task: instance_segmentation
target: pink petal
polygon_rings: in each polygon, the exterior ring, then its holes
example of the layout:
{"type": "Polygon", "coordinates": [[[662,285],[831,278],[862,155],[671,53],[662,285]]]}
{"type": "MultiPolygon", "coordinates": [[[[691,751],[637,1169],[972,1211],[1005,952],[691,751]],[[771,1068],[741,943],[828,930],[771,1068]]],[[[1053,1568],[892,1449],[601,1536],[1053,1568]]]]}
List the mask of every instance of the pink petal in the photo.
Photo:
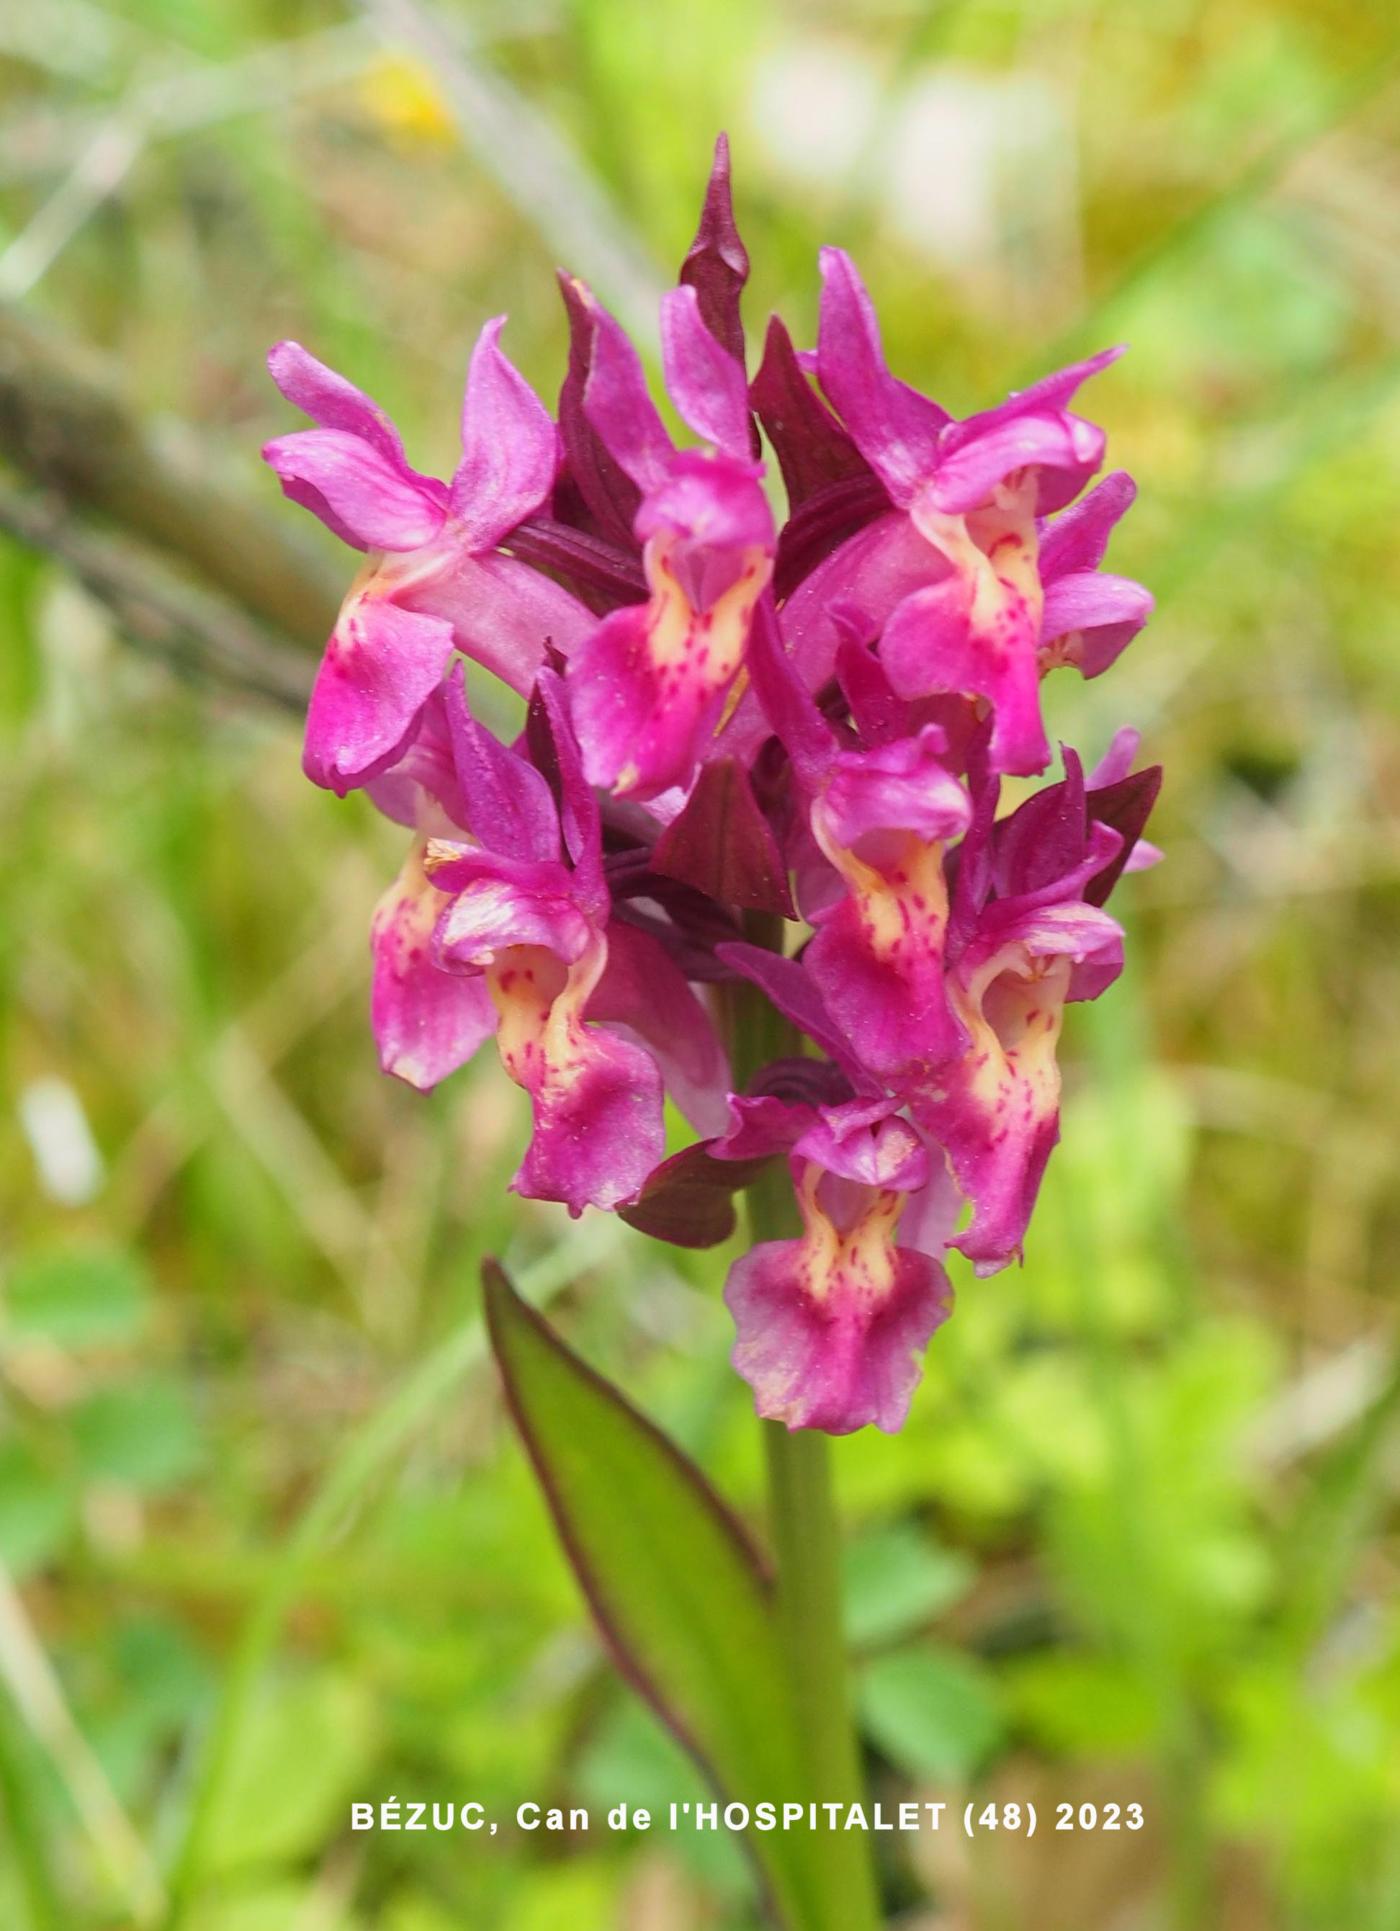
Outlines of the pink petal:
{"type": "Polygon", "coordinates": [[[818,1165],[826,1172],[873,1189],[887,1189],[907,1194],[926,1186],[929,1176],[928,1150],[916,1129],[907,1120],[891,1114],[892,1101],[859,1099],[823,1109],[794,1145],[795,1156],[818,1165]]]}
{"type": "Polygon", "coordinates": [[[311,781],[342,794],[378,774],[399,752],[416,727],[421,708],[441,681],[453,643],[451,625],[439,619],[407,610],[371,589],[347,596],[312,689],[302,764],[311,781]]]}
{"type": "Polygon", "coordinates": [[[645,500],[637,524],[649,537],[645,557],[651,600],[610,613],[571,658],[567,675],[573,719],[589,781],[625,796],[648,798],[688,783],[711,737],[725,698],[744,657],[754,606],[766,587],[771,566],[771,519],[751,477],[736,477],[719,464],[695,459],[705,473],[692,474],[681,458],[665,485],[645,500]]]}
{"type": "Polygon", "coordinates": [[[1106,671],[1147,621],[1155,604],[1151,593],[1134,581],[1097,570],[1067,573],[1047,584],[1040,637],[1059,660],[1075,664],[1087,679],[1106,671]],[[1053,649],[1061,639],[1074,639],[1068,648],[1053,649]]]}
{"type": "Polygon", "coordinates": [[[1040,624],[1017,598],[1011,598],[996,612],[992,626],[982,632],[972,626],[970,587],[963,576],[954,576],[905,598],[889,620],[880,645],[881,660],[896,691],[909,696],[938,691],[984,697],[993,707],[994,721],[990,749],[991,767],[1000,772],[1030,775],[1046,768],[1051,753],[1041,720],[1037,652],[1040,624]]]}
{"type": "Polygon", "coordinates": [[[1072,572],[1097,569],[1101,564],[1113,529],[1136,498],[1136,486],[1131,476],[1122,470],[1110,473],[1078,501],[1067,508],[1044,528],[1041,535],[1040,554],[1042,574],[1048,586],[1055,577],[1072,572]]]}
{"type": "Polygon", "coordinates": [[[515,947],[541,948],[567,964],[579,959],[593,940],[592,929],[570,895],[568,875],[559,864],[501,859],[488,852],[467,848],[445,864],[430,865],[434,882],[451,893],[435,932],[435,954],[447,968],[483,970],[497,961],[499,955],[515,947]]]}
{"type": "Polygon", "coordinates": [[[1002,403],[954,424],[945,438],[945,446],[954,449],[1019,415],[1040,411],[1063,411],[1084,382],[1113,364],[1125,353],[1124,345],[1117,345],[1037,380],[1025,390],[1014,392],[1002,403]]]}
{"type": "Polygon", "coordinates": [[[265,444],[262,454],[276,472],[286,494],[321,517],[336,534],[359,549],[409,551],[428,545],[441,530],[444,512],[440,495],[361,437],[329,428],[294,432],[265,444]]]}
{"type": "Polygon", "coordinates": [[[852,629],[869,638],[880,635],[892,613],[907,596],[952,573],[950,564],[915,528],[904,514],[891,514],[871,523],[821,562],[784,604],[781,617],[783,637],[807,690],[821,690],[835,672],[840,644],[852,629]]]}
{"type": "Polygon", "coordinates": [[[696,289],[684,286],[668,291],[661,303],[661,334],[663,365],[667,389],[684,421],[700,438],[736,456],[749,456],[750,417],[744,367],[713,336],[702,319],[696,289]]]}
{"type": "Polygon", "coordinates": [[[463,679],[455,674],[446,687],[445,706],[452,753],[470,828],[486,850],[512,860],[560,861],[560,835],[558,814],[547,779],[528,760],[500,743],[468,710],[463,679]]]}
{"type": "Polygon", "coordinates": [[[470,549],[488,551],[542,505],[552,491],[558,467],[559,449],[556,428],[543,404],[498,346],[505,317],[487,322],[474,348],[469,367],[462,418],[463,456],[452,481],[451,507],[470,549]]]}
{"type": "Polygon", "coordinates": [[[997,488],[1020,470],[1037,471],[1036,514],[1044,515],[1073,499],[1102,462],[1106,438],[1099,428],[1069,413],[1024,413],[1017,411],[941,457],[925,498],[937,510],[951,514],[965,514],[990,503],[997,488]]]}
{"type": "Polygon", "coordinates": [[[341,431],[359,438],[377,450],[393,467],[413,476],[406,463],[401,440],[388,414],[364,392],[314,357],[296,341],[284,340],[273,347],[267,358],[270,375],[283,396],[325,429],[341,431]]]}
{"type": "Polygon", "coordinates": [[[366,782],[364,789],[378,810],[397,823],[415,831],[426,828],[436,810],[441,811],[452,826],[464,831],[467,826],[466,811],[458,783],[440,690],[431,695],[422,709],[413,735],[401,749],[395,760],[366,782]]]}
{"type": "Polygon", "coordinates": [[[546,1082],[535,1090],[535,1128],[526,1155],[510,1186],[525,1197],[562,1201],[576,1217],[588,1204],[610,1211],[637,1197],[664,1152],[661,1074],[650,1054],[630,1041],[587,1027],[575,1052],[571,1082],[554,1086],[546,1082]]]}
{"type": "Polygon", "coordinates": [[[1128,776],[1141,743],[1141,731],[1132,726],[1123,726],[1116,731],[1105,754],[1089,773],[1086,783],[1089,789],[1104,789],[1120,782],[1128,776]]]}
{"type": "Polygon", "coordinates": [[[890,1283],[878,1297],[866,1296],[855,1278],[837,1278],[822,1296],[812,1292],[802,1241],[760,1244],[732,1265],[724,1295],[737,1329],[732,1365],[754,1390],[757,1413],[792,1429],[811,1428],[842,1435],[870,1424],[895,1433],[905,1422],[927,1342],[951,1310],[951,1292],[941,1266],[927,1255],[902,1248],[893,1251],[890,1283]]]}
{"type": "Polygon", "coordinates": [[[895,503],[905,508],[924,481],[932,475],[937,464],[940,433],[949,420],[946,411],[891,375],[885,364],[873,305],[850,258],[840,249],[821,250],[822,291],[817,358],[820,385],[862,454],[881,478],[895,503]]]}
{"type": "MultiPolygon", "coordinates": [[[[836,758],[822,797],[822,818],[835,840],[848,849],[858,849],[862,840],[891,832],[909,832],[924,841],[943,841],[959,836],[970,822],[971,808],[967,793],[943,762],[943,734],[936,726],[926,726],[918,735],[896,739],[869,751],[841,753],[836,758]]],[[[870,863],[879,863],[878,855],[871,855],[870,863]]]]}
{"type": "Polygon", "coordinates": [[[615,461],[642,490],[650,489],[663,480],[675,448],[650,397],[639,356],[621,327],[612,316],[600,308],[596,310],[591,363],[582,400],[586,419],[615,461]]]}
{"type": "Polygon", "coordinates": [[[596,625],[597,619],[585,606],[549,578],[512,558],[498,554],[482,557],[462,556],[430,593],[431,607],[454,623],[457,648],[524,697],[530,695],[545,660],[547,644],[567,656],[596,625]]]}
{"type": "Polygon", "coordinates": [[[658,940],[615,919],[608,927],[608,963],[586,1009],[586,1019],[623,1028],[650,1050],[660,1069],[665,1087],[692,1126],[701,1134],[721,1134],[728,1121],[729,1066],[710,1014],[658,940]]]}
{"type": "Polygon", "coordinates": [[[447,900],[423,874],[421,842],[413,848],[396,883],[380,899],[372,921],[371,942],[374,963],[371,1014],[382,1070],[426,1092],[470,1058],[495,1029],[496,1013],[483,979],[443,972],[432,957],[432,931],[447,900]]]}

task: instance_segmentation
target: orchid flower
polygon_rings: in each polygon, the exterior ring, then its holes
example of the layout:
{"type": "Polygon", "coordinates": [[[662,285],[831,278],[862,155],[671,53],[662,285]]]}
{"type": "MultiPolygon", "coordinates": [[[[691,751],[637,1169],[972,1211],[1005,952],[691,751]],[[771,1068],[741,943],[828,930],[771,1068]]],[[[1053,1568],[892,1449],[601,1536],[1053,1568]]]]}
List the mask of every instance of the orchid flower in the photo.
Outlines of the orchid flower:
{"type": "Polygon", "coordinates": [[[967,793],[942,761],[947,739],[933,722],[875,744],[845,750],[801,683],[769,617],[756,627],[753,658],[754,689],[791,758],[814,844],[831,868],[837,888],[835,898],[809,912],[817,932],[805,954],[806,969],[841,1034],[871,1074],[896,1086],[945,1061],[965,1040],[947,1002],[943,957],[948,908],[944,858],[948,842],[966,830],[972,812],[967,793]]]}
{"type": "Polygon", "coordinates": [[[1046,1164],[1059,1135],[1060,1075],[1057,1052],[1066,1003],[1097,998],[1122,971],[1122,928],[1100,908],[1128,856],[1124,831],[1108,819],[1140,825],[1156,792],[1154,778],[1086,792],[1079,759],[1066,750],[1066,779],[1035,795],[1001,823],[993,823],[996,781],[984,782],[977,822],[963,845],[950,927],[948,987],[950,1000],[968,1040],[967,1050],[911,1096],[914,1118],[944,1150],[959,1187],[974,1207],[971,1225],[951,1242],[975,1262],[978,1273],[992,1273],[1019,1254],[1046,1164]]]}
{"type": "MultiPolygon", "coordinates": [[[[1050,759],[1039,707],[1039,676],[1054,658],[1041,658],[1046,590],[1038,560],[1045,518],[1070,504],[1102,461],[1104,434],[1067,407],[1081,383],[1117,358],[1112,349],[1047,378],[995,408],[960,421],[892,375],[885,366],[874,309],[854,266],[839,249],[822,254],[823,294],[815,366],[824,392],[893,508],[853,538],[850,552],[837,551],[791,613],[793,630],[816,633],[808,649],[831,651],[830,623],[824,616],[839,599],[859,602],[880,639],[880,658],[896,690],[909,697],[943,691],[983,700],[994,717],[990,754],[994,769],[1028,775],[1042,770],[1050,759]]],[[[1141,622],[1146,615],[1144,594],[1115,622],[1141,622]]]]}
{"type": "Polygon", "coordinates": [[[951,1291],[938,1255],[896,1241],[908,1198],[928,1190],[932,1169],[928,1151],[915,1127],[895,1114],[889,1101],[854,1101],[825,1109],[760,1099],[736,1099],[732,1130],[709,1148],[715,1158],[749,1159],[787,1150],[803,1228],[798,1238],[758,1244],[731,1267],[724,1295],[737,1327],[732,1365],[754,1390],[758,1414],[789,1426],[845,1434],[871,1423],[890,1433],[904,1424],[928,1339],[951,1310],[951,1291]]]}
{"type": "Polygon", "coordinates": [[[341,794],[362,785],[396,761],[457,650],[472,658],[523,695],[529,693],[548,644],[567,654],[591,625],[588,609],[551,580],[499,551],[500,543],[550,495],[558,464],[557,432],[543,406],[498,346],[504,317],[486,324],[471,357],[462,418],[462,459],[449,486],[410,468],[394,425],[372,400],[293,341],[273,348],[268,365],[278,388],[318,424],[269,441],[263,452],[289,498],[310,509],[342,540],[368,555],[343,604],[312,689],[302,763],[311,780],[341,794]]]}
{"type": "Polygon", "coordinates": [[[762,465],[753,461],[744,369],[707,329],[695,288],[683,284],[662,299],[662,350],[668,389],[684,421],[708,447],[678,451],[650,398],[639,359],[615,319],[598,309],[583,408],[596,434],[640,494],[633,527],[642,550],[649,600],[610,612],[571,657],[567,673],[573,714],[590,780],[621,795],[647,799],[688,783],[742,665],[753,612],[770,579],[776,540],[771,512],[761,487],[762,465]]]}

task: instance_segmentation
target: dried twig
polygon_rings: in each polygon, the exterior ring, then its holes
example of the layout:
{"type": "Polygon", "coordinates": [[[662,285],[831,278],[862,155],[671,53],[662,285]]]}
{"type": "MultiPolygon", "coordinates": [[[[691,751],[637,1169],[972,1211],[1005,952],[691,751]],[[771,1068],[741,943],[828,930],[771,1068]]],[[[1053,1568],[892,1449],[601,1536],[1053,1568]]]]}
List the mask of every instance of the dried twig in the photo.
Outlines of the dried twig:
{"type": "Polygon", "coordinates": [[[294,642],[319,649],[333,622],[343,581],[243,493],[216,480],[209,462],[180,441],[143,426],[85,359],[51,340],[16,310],[0,307],[0,451],[16,469],[70,506],[95,512],[189,567],[261,623],[294,642]]]}
{"type": "Polygon", "coordinates": [[[0,527],[26,545],[59,558],[94,596],[104,603],[127,638],[184,675],[210,680],[258,696],[295,712],[304,708],[310,680],[310,662],[272,639],[268,631],[231,603],[177,577],[158,557],[133,545],[85,530],[57,500],[0,483],[0,527]]]}

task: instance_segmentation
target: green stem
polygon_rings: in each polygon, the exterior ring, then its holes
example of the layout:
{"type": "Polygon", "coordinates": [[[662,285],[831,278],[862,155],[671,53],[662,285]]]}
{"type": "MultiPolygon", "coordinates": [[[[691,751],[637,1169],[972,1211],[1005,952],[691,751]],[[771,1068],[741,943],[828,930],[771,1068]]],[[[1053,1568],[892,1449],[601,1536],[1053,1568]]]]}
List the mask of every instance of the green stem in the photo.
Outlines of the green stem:
{"type": "MultiPolygon", "coordinates": [[[[865,1801],[864,1779],[853,1716],[842,1615],[840,1530],[832,1488],[830,1443],[824,1434],[765,1421],[762,1426],[767,1467],[771,1539],[776,1563],[779,1604],[811,1800],[849,1805],[865,1801]]],[[[876,1931],[881,1919],[868,1833],[838,1830],[821,1835],[826,1859],[823,1926],[797,1926],[794,1931],[876,1931]]],[[[755,987],[733,987],[729,1029],[736,1087],[741,1088],[764,1062],[800,1052],[799,1037],[755,987]]],[[[781,1167],[772,1167],[747,1191],[748,1221],[753,1242],[793,1237],[801,1228],[790,1182],[781,1167]]]]}

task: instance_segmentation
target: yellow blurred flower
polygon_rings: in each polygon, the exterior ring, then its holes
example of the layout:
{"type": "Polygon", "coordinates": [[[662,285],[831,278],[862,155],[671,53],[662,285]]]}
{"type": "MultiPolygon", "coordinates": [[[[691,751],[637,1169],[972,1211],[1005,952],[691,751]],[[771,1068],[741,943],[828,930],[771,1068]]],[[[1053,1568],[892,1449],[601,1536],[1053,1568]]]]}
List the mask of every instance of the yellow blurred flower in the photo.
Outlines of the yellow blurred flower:
{"type": "Polygon", "coordinates": [[[447,146],[456,136],[451,112],[429,67],[409,54],[385,54],[377,58],[365,73],[359,85],[360,98],[367,113],[380,129],[402,146],[447,146]]]}

